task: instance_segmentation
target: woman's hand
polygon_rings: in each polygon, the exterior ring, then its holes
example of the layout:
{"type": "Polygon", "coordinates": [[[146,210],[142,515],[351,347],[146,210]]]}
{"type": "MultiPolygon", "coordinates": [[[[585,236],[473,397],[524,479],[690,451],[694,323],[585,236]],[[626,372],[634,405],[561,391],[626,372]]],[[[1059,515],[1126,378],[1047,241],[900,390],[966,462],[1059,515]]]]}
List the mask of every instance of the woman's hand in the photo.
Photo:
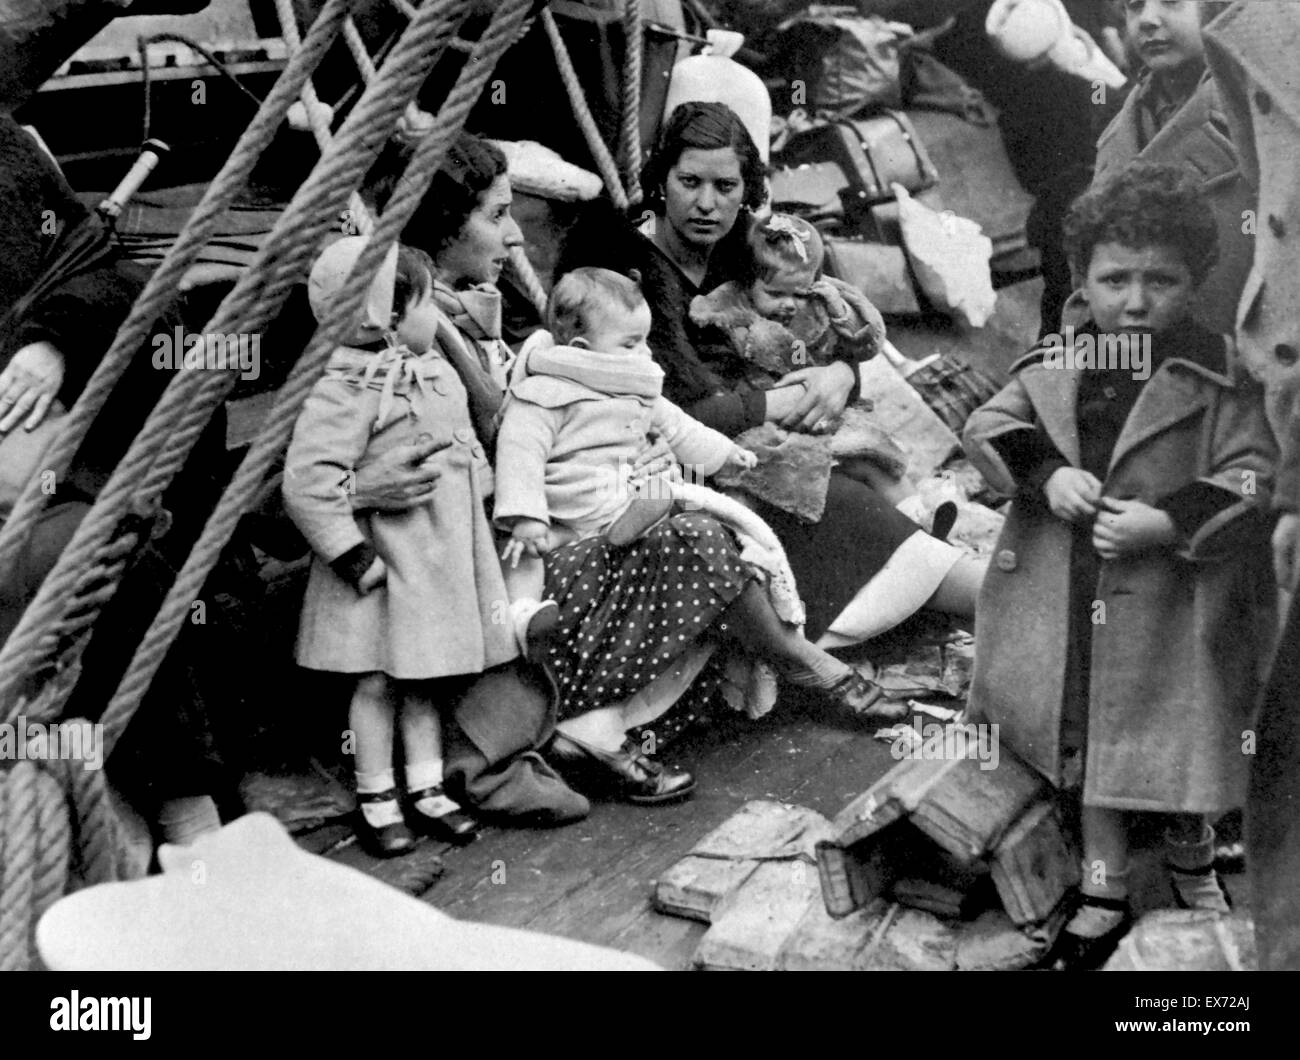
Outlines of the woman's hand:
{"type": "Polygon", "coordinates": [[[549,551],[549,528],[547,524],[538,520],[522,518],[515,522],[511,532],[511,541],[506,545],[501,557],[503,561],[509,561],[512,568],[516,568],[521,558],[525,555],[540,557],[549,551]]]}
{"type": "Polygon", "coordinates": [[[1272,536],[1273,565],[1278,587],[1287,592],[1294,592],[1300,572],[1300,514],[1287,512],[1279,519],[1272,536]]]}
{"type": "Polygon", "coordinates": [[[396,447],[356,471],[355,489],[351,496],[353,510],[406,511],[420,506],[432,498],[440,471],[423,463],[434,453],[449,447],[451,443],[436,443],[431,435],[423,434],[410,443],[396,447]]]}
{"type": "Polygon", "coordinates": [[[39,341],[20,348],[0,375],[0,434],[6,433],[21,422],[29,432],[41,423],[62,385],[65,374],[64,355],[48,341],[39,341]]]}
{"type": "Polygon", "coordinates": [[[1151,549],[1176,544],[1179,535],[1176,526],[1168,513],[1137,500],[1122,500],[1104,497],[1098,503],[1100,510],[1093,528],[1093,547],[1103,559],[1111,560],[1151,549]]]}
{"type": "Polygon", "coordinates": [[[824,420],[838,417],[844,410],[855,381],[854,368],[842,361],[826,366],[803,368],[790,373],[778,381],[777,387],[803,385],[806,389],[802,398],[791,412],[778,422],[780,426],[793,431],[810,432],[824,420]]]}
{"type": "Polygon", "coordinates": [[[676,463],[671,449],[667,442],[659,436],[653,434],[648,436],[647,445],[632,464],[628,479],[628,485],[633,488],[646,482],[653,477],[676,468],[676,463]]]}
{"type": "Polygon", "coordinates": [[[1095,476],[1085,470],[1066,466],[1057,469],[1044,483],[1043,492],[1052,513],[1061,520],[1072,523],[1082,523],[1091,519],[1096,514],[1097,504],[1101,497],[1101,484],[1095,476]]]}

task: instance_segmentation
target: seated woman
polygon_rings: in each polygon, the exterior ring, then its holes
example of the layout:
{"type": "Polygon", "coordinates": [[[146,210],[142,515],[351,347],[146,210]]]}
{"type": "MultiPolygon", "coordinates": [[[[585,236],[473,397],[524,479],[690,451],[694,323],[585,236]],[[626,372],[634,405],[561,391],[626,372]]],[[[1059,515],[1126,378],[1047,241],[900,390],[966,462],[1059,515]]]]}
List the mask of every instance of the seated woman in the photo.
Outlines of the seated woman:
{"type": "MultiPolygon", "coordinates": [[[[695,785],[690,773],[663,768],[625,740],[627,728],[656,718],[690,685],[694,695],[709,695],[720,674],[696,680],[707,654],[697,649],[711,637],[725,638],[770,661],[794,681],[820,690],[852,710],[867,710],[876,694],[851,668],[808,643],[779,619],[727,529],[703,512],[685,512],[664,520],[624,547],[616,549],[603,533],[559,547],[547,553],[545,595],[559,604],[558,628],[551,641],[573,647],[550,656],[559,692],[559,727],[548,756],[577,788],[646,804],[684,797],[695,785]]],[[[434,296],[448,319],[436,338],[445,356],[457,369],[468,392],[475,429],[486,448],[493,449],[511,352],[500,338],[500,294],[495,286],[512,247],[522,244],[522,234],[510,215],[511,189],[504,156],[493,145],[466,134],[453,148],[402,239],[429,252],[435,271],[434,296]]],[[[372,182],[372,196],[381,208],[391,181],[372,182]]]]}
{"type": "MultiPolygon", "coordinates": [[[[7,205],[0,227],[0,432],[0,527],[4,522],[33,465],[54,437],[53,415],[76,401],[147,279],[143,269],[119,259],[111,249],[33,298],[29,294],[54,254],[50,246],[90,216],[49,157],[11,117],[0,114],[0,201],[7,205]]],[[[187,624],[108,763],[108,777],[126,798],[157,825],[164,840],[182,844],[221,825],[213,795],[233,798],[234,787],[219,756],[197,675],[205,656],[193,648],[202,628],[187,624]]],[[[175,518],[164,537],[138,546],[133,564],[116,595],[104,606],[82,658],[82,676],[64,708],[64,717],[98,718],[222,487],[225,425],[216,418],[162,501],[175,518]]],[[[170,378],[154,369],[144,349],[107,400],[41,516],[29,542],[0,583],[0,645],[9,637],[170,378]]],[[[169,334],[174,323],[168,319],[158,330],[169,334]]]]}
{"type": "MultiPolygon", "coordinates": [[[[637,270],[654,316],[649,346],[666,374],[664,393],[693,417],[733,437],[766,422],[804,433],[837,416],[858,393],[857,358],[870,351],[862,345],[841,344],[835,364],[804,367],[784,375],[772,389],[761,389],[750,380],[752,367],[729,342],[710,342],[689,317],[691,301],[738,274],[752,212],[762,204],[764,171],[758,151],[740,119],[722,103],[686,103],[674,110],[642,177],[650,210],[636,227],[598,207],[570,233],[556,275],[581,265],[596,265],[622,272],[637,270]]],[[[870,487],[837,471],[832,472],[823,514],[813,525],[761,501],[756,508],[782,541],[808,609],[807,633],[822,647],[847,647],[883,633],[923,607],[970,618],[986,565],[931,537],[870,487]]]]}

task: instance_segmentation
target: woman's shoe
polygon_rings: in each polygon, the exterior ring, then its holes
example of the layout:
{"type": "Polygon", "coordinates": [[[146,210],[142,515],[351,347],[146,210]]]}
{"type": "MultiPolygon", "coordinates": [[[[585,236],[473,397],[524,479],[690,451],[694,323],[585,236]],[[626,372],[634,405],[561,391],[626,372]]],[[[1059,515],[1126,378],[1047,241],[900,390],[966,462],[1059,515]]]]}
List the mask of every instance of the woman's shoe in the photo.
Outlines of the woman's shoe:
{"type": "Polygon", "coordinates": [[[867,678],[856,670],[852,670],[824,694],[835,705],[846,709],[858,717],[883,721],[897,721],[907,717],[909,709],[906,703],[887,699],[881,686],[867,678]]]}
{"type": "Polygon", "coordinates": [[[547,758],[568,782],[581,791],[602,792],[618,799],[638,804],[658,804],[686,798],[695,788],[695,778],[689,772],[665,766],[650,759],[628,742],[617,752],[604,751],[557,732],[547,750],[547,758]]]}
{"type": "Polygon", "coordinates": [[[1050,953],[1044,960],[1044,966],[1056,971],[1078,971],[1099,969],[1112,954],[1132,925],[1132,913],[1127,900],[1087,896],[1082,896],[1074,915],[1087,908],[1121,913],[1121,917],[1115,925],[1100,936],[1092,937],[1073,934],[1067,928],[1062,931],[1050,953]]]}
{"type": "MultiPolygon", "coordinates": [[[[359,806],[358,811],[359,823],[355,830],[360,842],[373,856],[387,858],[403,855],[414,849],[418,840],[407,824],[402,821],[380,826],[371,825],[366,819],[363,811],[359,806]]],[[[363,804],[369,803],[396,802],[398,797],[396,788],[381,792],[357,794],[358,803],[363,804]]]]}
{"type": "Polygon", "coordinates": [[[464,845],[473,841],[479,835],[479,822],[459,807],[437,815],[430,815],[419,809],[417,805],[420,801],[429,798],[441,798],[451,805],[455,805],[445,794],[444,787],[440,784],[408,793],[410,816],[420,831],[434,838],[456,845],[464,845]]]}

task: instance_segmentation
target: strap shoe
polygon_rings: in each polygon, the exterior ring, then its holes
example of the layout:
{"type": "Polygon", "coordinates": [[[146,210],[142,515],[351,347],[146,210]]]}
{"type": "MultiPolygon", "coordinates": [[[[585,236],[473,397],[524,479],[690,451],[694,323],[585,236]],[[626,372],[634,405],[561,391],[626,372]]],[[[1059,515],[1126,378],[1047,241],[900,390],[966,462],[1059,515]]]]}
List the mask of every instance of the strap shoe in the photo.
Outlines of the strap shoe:
{"type": "Polygon", "coordinates": [[[629,741],[617,752],[604,751],[557,732],[548,747],[547,757],[566,780],[579,790],[606,794],[613,798],[637,804],[655,804],[671,802],[688,797],[695,787],[695,779],[690,772],[661,765],[643,754],[629,741]]]}

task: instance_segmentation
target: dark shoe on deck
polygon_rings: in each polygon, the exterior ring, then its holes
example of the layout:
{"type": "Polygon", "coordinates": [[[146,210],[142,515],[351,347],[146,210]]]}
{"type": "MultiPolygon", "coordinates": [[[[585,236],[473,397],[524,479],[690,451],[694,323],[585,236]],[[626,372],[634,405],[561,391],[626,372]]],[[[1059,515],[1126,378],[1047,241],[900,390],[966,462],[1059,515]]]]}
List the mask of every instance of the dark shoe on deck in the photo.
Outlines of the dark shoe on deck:
{"type": "Polygon", "coordinates": [[[1100,969],[1115,950],[1134,922],[1128,901],[1088,896],[1082,896],[1077,908],[1088,906],[1122,913],[1122,917],[1116,925],[1099,937],[1088,937],[1073,934],[1067,930],[1062,930],[1052,950],[1044,960],[1043,966],[1055,971],[1079,971],[1100,969]]]}
{"type": "Polygon", "coordinates": [[[607,794],[620,800],[638,804],[657,804],[675,801],[688,797],[695,787],[695,778],[689,772],[665,766],[650,759],[627,742],[619,752],[607,752],[556,732],[547,750],[547,758],[576,789],[607,794]]]}
{"type": "Polygon", "coordinates": [[[479,825],[475,818],[459,809],[434,817],[426,814],[414,804],[427,797],[446,796],[441,784],[409,793],[409,817],[419,831],[431,837],[456,845],[464,845],[473,841],[479,835],[479,825]]]}

